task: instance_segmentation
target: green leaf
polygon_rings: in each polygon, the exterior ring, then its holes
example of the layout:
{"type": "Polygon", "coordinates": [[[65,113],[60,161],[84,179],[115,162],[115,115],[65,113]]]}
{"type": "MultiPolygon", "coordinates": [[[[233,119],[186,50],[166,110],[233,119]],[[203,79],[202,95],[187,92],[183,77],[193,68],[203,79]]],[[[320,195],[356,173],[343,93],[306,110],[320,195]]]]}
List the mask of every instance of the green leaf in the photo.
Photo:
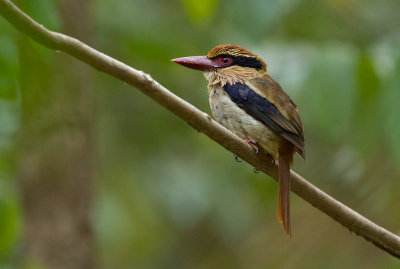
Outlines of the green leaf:
{"type": "Polygon", "coordinates": [[[379,78],[373,64],[370,56],[363,50],[360,55],[358,60],[357,73],[357,78],[360,96],[364,100],[372,99],[375,98],[379,90],[380,85],[379,78]]]}
{"type": "Polygon", "coordinates": [[[2,35],[0,32],[0,65],[1,69],[0,84],[0,98],[12,99],[16,99],[17,95],[17,71],[18,55],[16,46],[13,40],[11,35],[2,35]]]}
{"type": "Polygon", "coordinates": [[[1,236],[0,245],[0,260],[4,259],[6,256],[10,255],[11,249],[13,245],[16,241],[19,235],[20,231],[20,221],[19,210],[15,197],[11,200],[8,196],[7,199],[3,198],[0,198],[0,238],[1,236]]]}
{"type": "Polygon", "coordinates": [[[192,21],[196,22],[210,19],[215,12],[218,2],[217,0],[204,0],[200,1],[186,0],[181,0],[181,2],[184,8],[192,21]]]}
{"type": "Polygon", "coordinates": [[[383,134],[384,139],[383,140],[386,144],[393,155],[396,161],[400,164],[400,107],[399,103],[400,97],[400,57],[397,61],[395,69],[391,76],[388,80],[385,89],[383,99],[381,120],[384,122],[384,130],[383,134]]]}
{"type": "Polygon", "coordinates": [[[376,71],[370,55],[364,50],[362,50],[358,57],[358,60],[356,69],[358,90],[357,91],[356,103],[354,107],[354,111],[352,116],[353,128],[351,137],[353,142],[363,155],[370,155],[376,147],[376,136],[380,134],[380,121],[378,113],[380,94],[379,96],[380,84],[380,80],[376,71]]]}

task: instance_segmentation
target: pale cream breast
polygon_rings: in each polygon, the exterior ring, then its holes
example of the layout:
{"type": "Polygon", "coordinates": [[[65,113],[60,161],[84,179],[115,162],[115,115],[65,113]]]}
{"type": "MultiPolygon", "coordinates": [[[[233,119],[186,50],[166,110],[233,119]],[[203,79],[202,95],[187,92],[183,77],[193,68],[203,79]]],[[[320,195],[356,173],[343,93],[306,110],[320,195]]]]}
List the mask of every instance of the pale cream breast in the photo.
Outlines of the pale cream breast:
{"type": "Polygon", "coordinates": [[[276,160],[278,157],[279,136],[268,128],[265,124],[255,119],[235,104],[220,86],[209,86],[209,100],[212,113],[216,121],[243,139],[249,138],[260,146],[276,160]]]}

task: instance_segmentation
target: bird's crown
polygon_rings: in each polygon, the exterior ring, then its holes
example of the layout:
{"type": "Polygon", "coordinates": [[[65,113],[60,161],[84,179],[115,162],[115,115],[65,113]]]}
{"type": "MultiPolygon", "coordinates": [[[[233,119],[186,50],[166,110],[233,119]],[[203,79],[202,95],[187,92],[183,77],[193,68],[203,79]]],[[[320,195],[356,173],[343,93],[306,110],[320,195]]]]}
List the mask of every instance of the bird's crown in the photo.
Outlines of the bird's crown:
{"type": "Polygon", "coordinates": [[[208,53],[207,57],[209,58],[213,58],[217,57],[221,55],[240,56],[251,57],[257,57],[257,56],[241,46],[228,44],[222,44],[224,45],[219,45],[215,47],[208,53]]]}

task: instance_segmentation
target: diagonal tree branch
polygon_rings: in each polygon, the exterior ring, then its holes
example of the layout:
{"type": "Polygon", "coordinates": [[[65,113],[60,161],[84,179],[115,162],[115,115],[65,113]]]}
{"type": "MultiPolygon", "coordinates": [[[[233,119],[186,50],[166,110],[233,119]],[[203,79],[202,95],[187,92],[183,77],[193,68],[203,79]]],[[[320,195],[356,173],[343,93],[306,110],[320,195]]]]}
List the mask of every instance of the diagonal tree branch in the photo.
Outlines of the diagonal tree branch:
{"type": "MultiPolygon", "coordinates": [[[[241,139],[217,123],[207,114],[170,92],[147,74],[137,70],[94,49],[74,38],[48,30],[24,13],[8,0],[0,0],[0,14],[15,27],[39,43],[51,49],[62,51],[84,62],[98,70],[117,78],[133,86],[185,121],[196,130],[203,133],[250,164],[277,180],[277,169],[271,162],[268,156],[261,154],[255,154],[250,146],[241,139]]],[[[299,196],[335,220],[393,256],[400,258],[400,237],[374,223],[317,188],[293,171],[291,173],[292,190],[299,196]]]]}

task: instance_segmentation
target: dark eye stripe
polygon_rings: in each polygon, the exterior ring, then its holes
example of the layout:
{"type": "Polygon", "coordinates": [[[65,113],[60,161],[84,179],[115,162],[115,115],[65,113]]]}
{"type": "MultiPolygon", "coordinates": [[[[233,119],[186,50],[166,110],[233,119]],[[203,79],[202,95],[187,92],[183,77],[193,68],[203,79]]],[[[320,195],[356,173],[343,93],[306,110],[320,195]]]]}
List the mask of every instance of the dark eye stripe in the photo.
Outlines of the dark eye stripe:
{"type": "Polygon", "coordinates": [[[236,56],[233,58],[234,62],[233,65],[238,65],[244,67],[249,67],[259,69],[261,69],[263,65],[257,58],[253,57],[240,56],[236,56]]]}
{"type": "Polygon", "coordinates": [[[223,54],[216,57],[230,58],[234,61],[228,66],[236,65],[244,67],[249,67],[257,69],[262,69],[263,65],[261,61],[260,61],[255,57],[238,56],[226,55],[223,54]]]}

